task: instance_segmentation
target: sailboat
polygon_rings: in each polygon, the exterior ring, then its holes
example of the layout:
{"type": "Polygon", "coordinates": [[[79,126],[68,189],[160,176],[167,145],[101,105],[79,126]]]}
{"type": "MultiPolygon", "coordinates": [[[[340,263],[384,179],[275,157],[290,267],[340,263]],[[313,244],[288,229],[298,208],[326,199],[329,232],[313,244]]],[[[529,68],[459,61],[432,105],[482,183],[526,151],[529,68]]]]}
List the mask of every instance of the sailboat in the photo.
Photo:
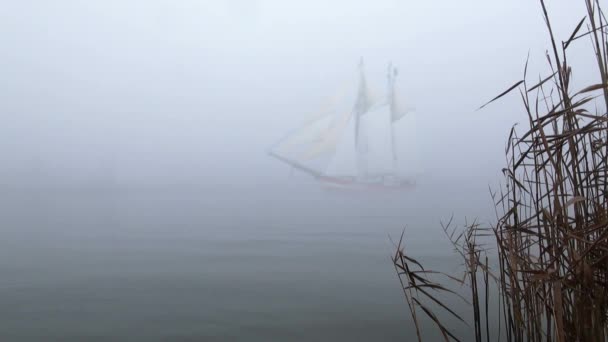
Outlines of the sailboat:
{"type": "Polygon", "coordinates": [[[402,109],[395,93],[395,81],[398,74],[396,69],[389,64],[387,75],[387,86],[386,95],[377,100],[370,90],[364,73],[363,60],[359,64],[359,84],[354,96],[354,100],[348,101],[344,107],[333,107],[314,118],[273,145],[268,151],[270,155],[297,170],[311,176],[326,187],[349,189],[401,189],[413,186],[416,182],[410,177],[403,177],[398,170],[398,157],[395,130],[395,123],[410,113],[413,109],[402,109]]]}

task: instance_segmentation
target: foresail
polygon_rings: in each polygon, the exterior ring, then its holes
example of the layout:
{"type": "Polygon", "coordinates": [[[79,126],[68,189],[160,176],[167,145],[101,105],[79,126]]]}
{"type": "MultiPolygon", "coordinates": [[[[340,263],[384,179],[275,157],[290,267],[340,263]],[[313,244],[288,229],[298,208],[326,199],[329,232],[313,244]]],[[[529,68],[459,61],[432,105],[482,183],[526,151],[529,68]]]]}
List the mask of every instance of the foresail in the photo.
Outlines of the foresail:
{"type": "Polygon", "coordinates": [[[318,145],[322,143],[324,134],[325,135],[333,120],[333,115],[326,115],[309,122],[299,129],[293,132],[273,146],[270,150],[270,154],[287,163],[293,166],[309,173],[318,174],[322,173],[327,162],[333,153],[333,149],[330,148],[324,151],[317,151],[313,153],[318,145]]]}
{"type": "Polygon", "coordinates": [[[358,160],[357,151],[355,145],[355,120],[354,115],[349,115],[345,126],[340,135],[336,145],[335,152],[325,171],[326,175],[334,177],[356,177],[358,174],[358,160]]]}
{"type": "Polygon", "coordinates": [[[331,122],[325,131],[321,132],[317,140],[311,147],[307,154],[306,158],[313,158],[325,153],[334,153],[341,137],[344,133],[345,130],[352,115],[348,112],[344,112],[334,116],[331,122]]]}

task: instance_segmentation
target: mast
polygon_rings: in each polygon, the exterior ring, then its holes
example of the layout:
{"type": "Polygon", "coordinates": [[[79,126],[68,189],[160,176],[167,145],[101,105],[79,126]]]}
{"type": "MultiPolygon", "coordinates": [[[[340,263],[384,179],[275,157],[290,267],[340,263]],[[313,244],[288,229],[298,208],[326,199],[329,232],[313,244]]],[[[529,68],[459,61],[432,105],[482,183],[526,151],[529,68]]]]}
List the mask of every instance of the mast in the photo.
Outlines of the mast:
{"type": "Polygon", "coordinates": [[[390,138],[391,136],[391,151],[393,158],[393,170],[396,171],[397,167],[397,157],[395,143],[395,139],[394,126],[392,120],[395,116],[396,107],[395,104],[395,87],[394,89],[395,79],[398,74],[397,68],[392,68],[392,63],[389,63],[387,72],[388,86],[388,94],[387,99],[390,107],[391,117],[390,138]]]}
{"type": "Polygon", "coordinates": [[[355,146],[357,154],[357,163],[359,174],[364,175],[367,173],[364,154],[367,153],[366,147],[361,138],[361,117],[368,109],[370,105],[367,92],[367,86],[364,71],[364,62],[362,56],[359,63],[359,86],[356,101],[353,110],[355,122],[354,129],[355,146]]]}

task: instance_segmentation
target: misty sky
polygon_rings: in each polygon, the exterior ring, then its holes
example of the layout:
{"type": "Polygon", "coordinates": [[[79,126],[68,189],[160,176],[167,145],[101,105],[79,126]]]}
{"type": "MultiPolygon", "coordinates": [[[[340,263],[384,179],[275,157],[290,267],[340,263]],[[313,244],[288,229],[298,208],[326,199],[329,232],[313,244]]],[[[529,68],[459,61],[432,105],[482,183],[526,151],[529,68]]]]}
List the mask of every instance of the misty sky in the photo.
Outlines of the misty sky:
{"type": "MultiPolygon", "coordinates": [[[[266,156],[265,149],[319,108],[321,101],[337,87],[354,78],[359,57],[364,57],[369,78],[382,83],[389,60],[401,70],[398,82],[408,101],[417,108],[419,145],[426,174],[436,178],[489,183],[499,174],[505,137],[513,122],[526,121],[516,95],[478,112],[474,109],[521,78],[526,55],[530,51],[532,79],[546,73],[544,50],[549,47],[539,3],[528,0],[500,1],[280,1],[276,0],[176,1],[24,1],[5,2],[0,8],[0,149],[0,182],[7,184],[93,182],[112,176],[117,182],[155,184],[222,182],[272,182],[276,175],[286,175],[289,169],[266,156]]],[[[565,41],[580,18],[570,13],[583,13],[582,2],[549,1],[557,35],[565,41]]],[[[587,84],[593,69],[591,55],[573,56],[572,61],[581,65],[575,84],[587,84]]]]}

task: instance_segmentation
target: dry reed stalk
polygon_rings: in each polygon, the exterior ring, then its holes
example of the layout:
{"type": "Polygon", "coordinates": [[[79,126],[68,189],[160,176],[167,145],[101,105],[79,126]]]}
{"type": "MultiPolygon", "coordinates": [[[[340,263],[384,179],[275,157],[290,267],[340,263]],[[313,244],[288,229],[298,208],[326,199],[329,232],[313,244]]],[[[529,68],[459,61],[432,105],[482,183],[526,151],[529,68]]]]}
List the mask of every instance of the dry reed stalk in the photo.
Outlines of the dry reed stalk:
{"type": "MultiPolygon", "coordinates": [[[[608,23],[598,0],[584,0],[587,12],[566,41],[557,44],[544,0],[539,0],[550,39],[551,51],[546,57],[553,72],[530,87],[527,78],[527,61],[523,78],[483,107],[516,89],[520,94],[529,122],[528,130],[520,137],[513,126],[508,138],[506,150],[505,187],[492,195],[497,211],[497,222],[493,227],[484,229],[474,222],[459,233],[448,224],[443,227],[454,247],[464,261],[473,310],[475,341],[491,340],[488,319],[489,280],[494,279],[500,297],[499,314],[501,327],[495,335],[500,341],[503,331],[507,341],[608,341],[608,113],[608,33],[606,29],[608,23]],[[572,69],[568,62],[568,50],[581,38],[590,39],[598,69],[598,82],[575,92],[570,89],[572,69]],[[477,240],[490,234],[496,242],[497,271],[489,270],[488,251],[477,240]],[[597,109],[591,111],[589,106],[594,103],[597,109]],[[586,23],[586,32],[580,32],[586,23]],[[485,316],[480,312],[485,306],[485,316]],[[482,328],[485,317],[485,333],[482,328]]],[[[417,329],[419,322],[414,314],[418,307],[434,321],[446,340],[456,338],[418,298],[421,294],[461,320],[452,310],[424,290],[430,289],[451,293],[446,287],[430,281],[422,265],[405,254],[401,240],[393,261],[403,285],[417,329]]]]}

